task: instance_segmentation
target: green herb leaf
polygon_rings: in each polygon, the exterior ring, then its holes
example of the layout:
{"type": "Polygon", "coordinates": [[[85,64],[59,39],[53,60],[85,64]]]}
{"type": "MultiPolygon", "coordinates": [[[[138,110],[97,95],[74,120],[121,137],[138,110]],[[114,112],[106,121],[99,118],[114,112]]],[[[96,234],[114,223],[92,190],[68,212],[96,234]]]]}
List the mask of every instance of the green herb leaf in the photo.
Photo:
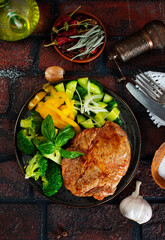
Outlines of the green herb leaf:
{"type": "Polygon", "coordinates": [[[50,141],[54,143],[55,139],[55,128],[52,117],[49,114],[43,121],[42,125],[41,126],[41,132],[43,136],[44,136],[47,141],[50,141]]]}
{"type": "Polygon", "coordinates": [[[55,140],[55,145],[57,149],[60,147],[65,145],[68,141],[74,137],[75,133],[74,129],[71,125],[67,125],[62,131],[60,131],[55,140]]]}
{"type": "Polygon", "coordinates": [[[85,51],[82,52],[72,58],[72,60],[78,57],[81,57],[89,54],[93,51],[98,47],[104,43],[105,34],[101,27],[101,30],[99,25],[97,25],[95,26],[89,30],[84,34],[70,36],[70,38],[79,38],[78,42],[73,46],[67,49],[67,51],[71,51],[77,49],[81,49],[79,48],[85,47],[85,51]]]}
{"type": "Polygon", "coordinates": [[[87,23],[89,22],[84,22],[83,24],[86,29],[88,29],[89,24],[87,23]]]}
{"type": "Polygon", "coordinates": [[[69,152],[69,151],[62,149],[59,150],[59,151],[62,157],[67,158],[74,158],[84,155],[84,154],[80,152],[74,151],[69,152]]]}
{"type": "Polygon", "coordinates": [[[38,148],[38,149],[41,153],[42,155],[49,154],[53,153],[56,149],[54,144],[51,142],[46,142],[48,143],[41,144],[38,148]]]}

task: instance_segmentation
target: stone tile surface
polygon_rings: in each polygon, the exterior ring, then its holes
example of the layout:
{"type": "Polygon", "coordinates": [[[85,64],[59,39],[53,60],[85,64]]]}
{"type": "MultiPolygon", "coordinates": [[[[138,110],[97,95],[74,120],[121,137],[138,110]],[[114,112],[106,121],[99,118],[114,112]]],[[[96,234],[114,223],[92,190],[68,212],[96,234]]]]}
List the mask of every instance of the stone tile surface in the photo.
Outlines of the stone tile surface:
{"type": "Polygon", "coordinates": [[[41,210],[37,205],[33,204],[34,205],[26,204],[1,204],[0,209],[0,213],[1,217],[0,226],[1,231],[0,232],[0,239],[3,240],[19,240],[23,239],[30,240],[34,239],[35,240],[40,239],[41,235],[41,210]]]}
{"type": "Polygon", "coordinates": [[[48,208],[48,239],[54,239],[54,235],[58,233],[61,235],[61,228],[67,230],[68,234],[68,238],[76,240],[81,239],[88,239],[92,240],[93,239],[104,240],[108,239],[112,240],[117,239],[122,239],[120,240],[128,239],[128,240],[132,239],[132,231],[133,223],[129,221],[120,214],[117,205],[109,206],[111,205],[106,205],[92,208],[80,209],[72,209],[64,207],[58,207],[54,205],[50,205],[48,208]]]}
{"type": "Polygon", "coordinates": [[[29,190],[29,185],[27,181],[24,177],[19,167],[17,162],[11,161],[5,161],[1,163],[0,164],[0,199],[24,199],[28,196],[29,190]]]}
{"type": "Polygon", "coordinates": [[[10,99],[10,94],[9,79],[7,78],[0,78],[0,113],[6,113],[7,109],[8,110],[10,99]]]}

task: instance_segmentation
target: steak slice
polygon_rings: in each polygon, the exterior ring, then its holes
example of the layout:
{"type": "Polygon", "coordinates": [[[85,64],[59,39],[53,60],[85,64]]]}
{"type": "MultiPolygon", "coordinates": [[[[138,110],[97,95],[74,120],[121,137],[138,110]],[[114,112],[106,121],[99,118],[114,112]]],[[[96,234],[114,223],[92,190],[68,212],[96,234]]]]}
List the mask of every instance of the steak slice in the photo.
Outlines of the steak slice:
{"type": "Polygon", "coordinates": [[[107,121],[105,125],[101,128],[95,128],[85,129],[74,138],[71,145],[67,150],[70,151],[78,151],[84,153],[84,155],[73,159],[69,159],[63,158],[62,163],[62,174],[64,182],[65,187],[73,193],[74,195],[83,197],[92,196],[97,200],[101,200],[105,197],[113,194],[116,190],[117,186],[121,179],[126,173],[128,169],[130,163],[131,157],[131,150],[129,142],[126,133],[122,130],[120,126],[112,122],[107,121]]]}

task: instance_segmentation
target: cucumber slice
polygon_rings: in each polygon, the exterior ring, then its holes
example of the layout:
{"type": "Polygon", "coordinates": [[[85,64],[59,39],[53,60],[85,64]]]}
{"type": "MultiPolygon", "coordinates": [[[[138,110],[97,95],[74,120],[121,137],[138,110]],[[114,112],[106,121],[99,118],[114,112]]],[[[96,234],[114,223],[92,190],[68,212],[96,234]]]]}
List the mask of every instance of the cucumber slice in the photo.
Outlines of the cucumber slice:
{"type": "Polygon", "coordinates": [[[86,121],[86,117],[85,116],[81,114],[77,114],[77,120],[78,124],[82,123],[82,122],[86,121]]]}
{"type": "Polygon", "coordinates": [[[73,97],[77,84],[77,81],[73,80],[75,81],[71,81],[67,83],[66,88],[66,93],[68,97],[70,100],[74,98],[73,97]]]}
{"type": "Polygon", "coordinates": [[[60,83],[58,84],[54,87],[56,91],[61,92],[65,92],[65,88],[63,83],[60,83]]]}
{"type": "Polygon", "coordinates": [[[96,97],[94,101],[96,102],[100,102],[102,100],[103,96],[103,94],[94,94],[92,95],[97,95],[97,99],[96,97]]]}
{"type": "Polygon", "coordinates": [[[88,83],[90,80],[90,92],[96,94],[102,94],[103,92],[103,86],[97,81],[92,79],[88,79],[88,77],[84,78],[80,78],[77,80],[80,86],[85,89],[88,90],[88,83]]]}
{"type": "Polygon", "coordinates": [[[108,102],[107,110],[110,111],[115,107],[117,107],[117,103],[114,98],[113,100],[112,98],[112,101],[108,102]]]}
{"type": "Polygon", "coordinates": [[[90,97],[87,93],[84,98],[84,101],[88,99],[93,96],[95,96],[94,100],[92,101],[97,102],[98,102],[102,99],[103,95],[101,94],[91,94],[90,97]]]}
{"type": "Polygon", "coordinates": [[[99,94],[103,94],[103,86],[102,85],[99,81],[92,79],[87,80],[90,81],[90,92],[92,93],[99,94]]]}
{"type": "Polygon", "coordinates": [[[108,120],[113,121],[117,118],[119,117],[120,111],[117,107],[114,107],[109,113],[107,117],[105,118],[108,120]]]}
{"type": "Polygon", "coordinates": [[[73,98],[74,92],[69,90],[70,89],[66,89],[66,94],[70,100],[73,98]]]}
{"type": "Polygon", "coordinates": [[[87,90],[87,87],[88,77],[83,77],[85,78],[78,78],[77,80],[80,86],[83,88],[87,90]]]}
{"type": "Polygon", "coordinates": [[[123,124],[122,120],[120,118],[117,118],[113,121],[116,123],[120,126],[123,124]]]}
{"type": "Polygon", "coordinates": [[[94,83],[90,83],[90,92],[96,94],[101,94],[102,93],[100,88],[95,84],[94,83]]]}
{"type": "Polygon", "coordinates": [[[105,108],[109,105],[107,103],[103,102],[98,102],[98,107],[103,108],[105,108]]]}
{"type": "MultiPolygon", "coordinates": [[[[86,90],[83,88],[79,86],[77,86],[76,89],[77,90],[81,98],[81,99],[85,99],[84,98],[87,94],[87,90],[86,90]]],[[[77,93],[77,92],[75,92],[74,97],[74,99],[79,101],[80,99],[77,93]]]]}
{"type": "Polygon", "coordinates": [[[97,122],[96,126],[98,127],[102,127],[105,123],[105,118],[104,120],[105,116],[106,118],[107,112],[101,112],[97,113],[94,117],[95,121],[97,122]]]}
{"type": "Polygon", "coordinates": [[[103,87],[100,82],[97,81],[92,79],[89,79],[87,85],[87,89],[88,91],[88,87],[90,88],[90,92],[96,94],[102,94],[103,92],[103,87]],[[90,86],[89,86],[88,85],[90,81],[90,86]]]}
{"type": "Polygon", "coordinates": [[[106,93],[105,93],[103,98],[103,102],[107,103],[111,101],[112,101],[113,97],[110,95],[106,93]]]}
{"type": "Polygon", "coordinates": [[[66,90],[67,89],[73,92],[75,91],[77,85],[77,81],[75,80],[68,82],[66,86],[66,90]]]}
{"type": "Polygon", "coordinates": [[[85,128],[93,128],[94,126],[93,121],[91,119],[87,119],[86,121],[79,123],[85,128]]]}

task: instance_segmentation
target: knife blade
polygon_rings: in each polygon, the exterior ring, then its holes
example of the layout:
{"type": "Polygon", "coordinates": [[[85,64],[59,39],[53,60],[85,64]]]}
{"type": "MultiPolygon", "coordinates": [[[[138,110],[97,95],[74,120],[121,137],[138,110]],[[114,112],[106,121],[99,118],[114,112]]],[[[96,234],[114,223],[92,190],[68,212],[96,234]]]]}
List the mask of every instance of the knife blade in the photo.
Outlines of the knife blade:
{"type": "Polygon", "coordinates": [[[127,82],[126,87],[131,94],[146,108],[151,112],[157,116],[161,119],[165,121],[165,105],[161,105],[157,103],[141,91],[136,88],[133,84],[129,83],[128,84],[127,82]]]}

